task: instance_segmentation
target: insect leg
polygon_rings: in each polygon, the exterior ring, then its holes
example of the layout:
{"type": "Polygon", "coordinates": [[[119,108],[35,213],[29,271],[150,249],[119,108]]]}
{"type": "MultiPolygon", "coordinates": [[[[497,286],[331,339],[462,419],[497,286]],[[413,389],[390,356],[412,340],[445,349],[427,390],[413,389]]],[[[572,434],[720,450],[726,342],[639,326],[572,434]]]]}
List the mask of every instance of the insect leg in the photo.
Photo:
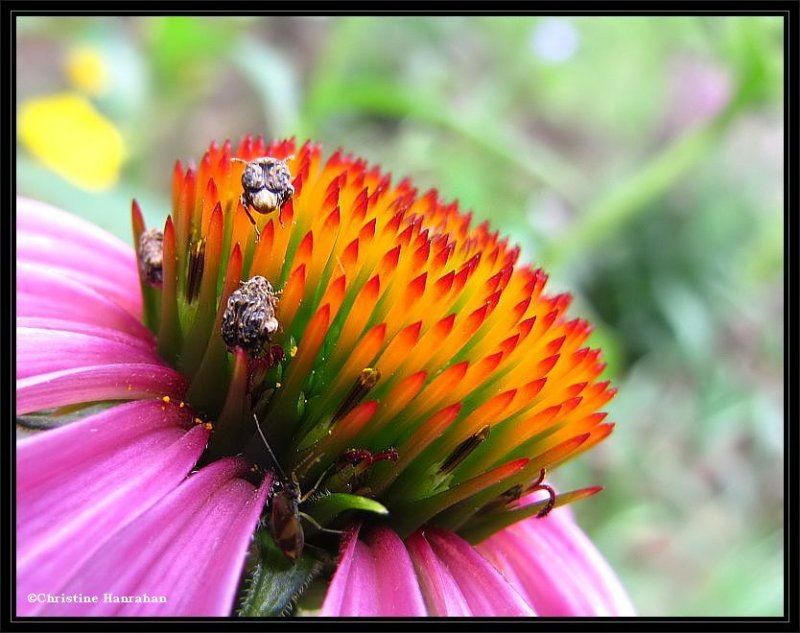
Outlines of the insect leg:
{"type": "Polygon", "coordinates": [[[298,512],[298,516],[299,516],[305,519],[321,532],[322,532],[340,535],[344,533],[344,531],[327,528],[322,527],[315,519],[309,515],[303,512],[298,512]]]}
{"type": "Polygon", "coordinates": [[[250,211],[249,206],[244,197],[244,195],[240,196],[240,201],[244,210],[253,226],[256,234],[256,241],[260,240],[260,232],[256,222],[250,211]]]}
{"type": "Polygon", "coordinates": [[[299,502],[301,503],[307,500],[316,491],[323,480],[329,473],[332,468],[337,464],[333,463],[327,468],[325,470],[311,489],[310,489],[300,498],[299,502]]]}

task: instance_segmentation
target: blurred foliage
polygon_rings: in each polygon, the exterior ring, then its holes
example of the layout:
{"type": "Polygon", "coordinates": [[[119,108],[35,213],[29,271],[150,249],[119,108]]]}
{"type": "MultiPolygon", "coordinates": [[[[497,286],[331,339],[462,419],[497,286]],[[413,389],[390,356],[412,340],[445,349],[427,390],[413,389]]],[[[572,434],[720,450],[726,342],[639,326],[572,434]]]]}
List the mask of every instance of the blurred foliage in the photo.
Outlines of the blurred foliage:
{"type": "Polygon", "coordinates": [[[161,222],[167,211],[173,161],[197,160],[210,142],[257,132],[267,137],[314,137],[330,151],[339,146],[383,165],[398,177],[411,176],[421,189],[434,186],[520,243],[524,259],[546,266],[554,291],[568,289],[576,296],[573,311],[596,324],[591,343],[602,346],[620,395],[608,407],[618,425],[611,439],[583,458],[553,474],[562,488],[602,483],[607,491],[575,508],[582,523],[621,576],[642,615],[780,615],[783,611],[783,26],[780,17],[520,17],[511,18],[240,17],[236,18],[20,18],[17,22],[17,105],[54,93],[81,92],[122,133],[127,151],[116,185],[98,193],[80,189],[43,165],[29,148],[18,146],[18,191],[83,215],[128,240],[130,198],[139,198],[149,223],[161,222]]]}

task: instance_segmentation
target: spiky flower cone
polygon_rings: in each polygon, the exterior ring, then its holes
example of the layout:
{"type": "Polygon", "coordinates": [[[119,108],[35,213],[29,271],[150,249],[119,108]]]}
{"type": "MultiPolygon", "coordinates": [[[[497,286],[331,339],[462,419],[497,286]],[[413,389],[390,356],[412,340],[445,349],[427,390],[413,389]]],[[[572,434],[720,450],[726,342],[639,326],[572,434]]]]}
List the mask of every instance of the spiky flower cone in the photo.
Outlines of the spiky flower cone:
{"type": "MultiPolygon", "coordinates": [[[[566,318],[569,295],[547,296],[543,271],[516,265],[519,252],[484,224],[472,228],[471,218],[432,190],[420,195],[407,180],[394,185],[380,170],[339,152],[324,160],[318,146],[287,141],[270,145],[248,138],[236,149],[212,145],[195,170],[176,165],[173,180],[173,211],[163,230],[163,284],[153,286],[142,272],[146,320],[158,338],[160,355],[190,378],[185,402],[214,428],[205,459],[241,453],[269,467],[252,415],[253,411],[283,471],[297,475],[301,490],[308,490],[321,477],[326,491],[354,493],[377,500],[390,511],[385,521],[403,537],[425,524],[449,528],[476,542],[511,522],[548,510],[549,500],[515,509],[515,501],[528,491],[542,487],[544,474],[605,438],[613,428],[598,411],[614,395],[607,382],[597,380],[603,368],[599,351],[582,346],[591,330],[585,321],[566,318]],[[275,313],[279,326],[262,354],[226,344],[220,332],[229,298],[244,281],[261,276],[278,292],[275,313]],[[286,161],[295,192],[279,210],[264,214],[248,209],[259,226],[259,239],[242,203],[242,174],[248,162],[266,156],[286,161]]],[[[325,526],[337,515],[331,501],[322,497],[303,508],[325,526]]],[[[557,506],[598,491],[593,487],[557,496],[557,506]]],[[[138,207],[134,204],[134,234],[138,244],[144,228],[138,207]]]]}

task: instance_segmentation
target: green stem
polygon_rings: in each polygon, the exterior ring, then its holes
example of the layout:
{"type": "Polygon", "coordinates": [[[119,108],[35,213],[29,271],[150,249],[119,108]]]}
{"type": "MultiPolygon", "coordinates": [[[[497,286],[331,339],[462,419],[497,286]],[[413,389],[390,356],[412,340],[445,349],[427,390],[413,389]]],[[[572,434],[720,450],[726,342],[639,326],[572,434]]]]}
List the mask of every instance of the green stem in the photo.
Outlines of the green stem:
{"type": "Polygon", "coordinates": [[[394,84],[368,80],[341,86],[328,79],[325,84],[312,91],[299,124],[299,129],[318,129],[318,120],[338,112],[352,110],[396,118],[409,117],[435,126],[450,132],[466,140],[490,158],[500,160],[520,170],[526,175],[556,191],[571,204],[575,204],[572,188],[567,183],[580,181],[574,170],[546,147],[524,143],[500,126],[488,124],[483,116],[479,120],[475,117],[453,116],[451,108],[432,95],[412,94],[407,90],[401,90],[394,84]],[[336,97],[328,95],[335,87],[336,97]]]}
{"type": "Polygon", "coordinates": [[[653,207],[652,203],[663,195],[681,176],[707,156],[727,129],[745,103],[737,94],[719,114],[702,125],[687,132],[675,140],[656,156],[646,161],[638,171],[625,179],[588,206],[570,230],[544,247],[537,260],[550,269],[567,264],[571,258],[585,255],[587,249],[602,242],[637,215],[653,207]]]}

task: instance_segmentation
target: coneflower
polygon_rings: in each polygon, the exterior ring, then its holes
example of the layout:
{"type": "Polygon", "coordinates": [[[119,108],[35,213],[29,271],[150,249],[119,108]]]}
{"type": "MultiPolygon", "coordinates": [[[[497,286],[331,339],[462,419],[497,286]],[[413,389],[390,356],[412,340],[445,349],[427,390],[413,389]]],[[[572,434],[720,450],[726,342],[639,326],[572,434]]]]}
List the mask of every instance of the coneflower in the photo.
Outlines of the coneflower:
{"type": "Polygon", "coordinates": [[[303,601],[304,614],[339,615],[625,615],[634,612],[619,582],[562,505],[595,494],[599,486],[557,494],[547,482],[550,471],[606,438],[613,427],[599,411],[615,393],[601,376],[600,351],[585,347],[589,324],[566,316],[570,297],[545,295],[545,273],[516,263],[520,251],[431,190],[423,193],[340,151],[323,160],[319,146],[246,139],[237,147],[212,145],[196,168],[174,168],[172,210],[163,227],[146,228],[136,201],[132,206],[134,250],[83,221],[36,201],[18,199],[17,348],[17,411],[24,426],[57,426],[67,411],[71,421],[18,443],[18,615],[273,615],[290,612],[310,582],[327,587],[322,602],[303,601]]]}

